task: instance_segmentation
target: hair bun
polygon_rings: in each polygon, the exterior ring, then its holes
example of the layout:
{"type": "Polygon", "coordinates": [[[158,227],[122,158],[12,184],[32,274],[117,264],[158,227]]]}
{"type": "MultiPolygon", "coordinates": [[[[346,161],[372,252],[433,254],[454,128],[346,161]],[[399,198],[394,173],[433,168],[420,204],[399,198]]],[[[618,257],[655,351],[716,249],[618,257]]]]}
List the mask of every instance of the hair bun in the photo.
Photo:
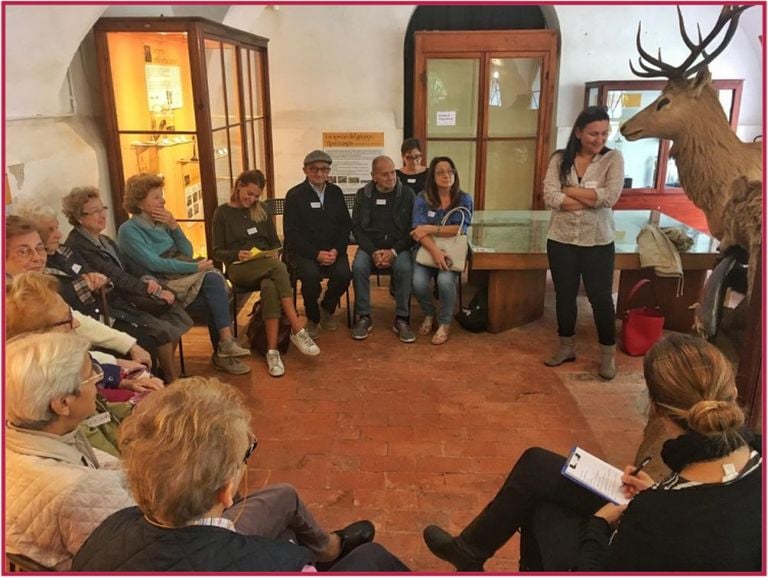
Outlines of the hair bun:
{"type": "Polygon", "coordinates": [[[744,414],[740,407],[732,401],[702,400],[693,405],[688,412],[687,421],[690,428],[697,433],[708,435],[738,431],[744,423],[744,414]]]}

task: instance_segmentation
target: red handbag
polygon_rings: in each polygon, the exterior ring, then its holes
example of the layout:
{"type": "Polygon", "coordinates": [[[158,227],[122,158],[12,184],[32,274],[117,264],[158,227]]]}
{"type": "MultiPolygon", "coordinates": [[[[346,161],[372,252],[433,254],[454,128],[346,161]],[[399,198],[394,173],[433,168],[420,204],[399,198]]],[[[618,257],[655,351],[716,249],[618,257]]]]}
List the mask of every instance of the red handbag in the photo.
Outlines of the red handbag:
{"type": "Polygon", "coordinates": [[[624,352],[631,356],[642,356],[662,337],[665,318],[660,306],[631,308],[631,302],[637,291],[644,286],[652,284],[649,279],[641,279],[631,290],[627,299],[627,309],[624,315],[622,327],[622,347],[624,352]]]}

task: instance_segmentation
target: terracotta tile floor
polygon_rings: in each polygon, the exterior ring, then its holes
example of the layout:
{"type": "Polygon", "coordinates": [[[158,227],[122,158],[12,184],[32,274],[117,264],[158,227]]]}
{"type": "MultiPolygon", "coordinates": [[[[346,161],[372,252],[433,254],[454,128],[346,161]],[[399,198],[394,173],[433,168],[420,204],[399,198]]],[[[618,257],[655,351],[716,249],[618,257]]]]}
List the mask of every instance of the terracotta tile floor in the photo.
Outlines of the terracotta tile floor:
{"type": "MultiPolygon", "coordinates": [[[[284,358],[287,374],[279,379],[269,377],[263,359],[249,358],[253,373],[241,377],[225,376],[246,395],[253,414],[253,430],[261,441],[249,471],[249,488],[277,482],[293,483],[325,528],[336,529],[356,519],[369,518],[377,525],[377,539],[418,572],[448,572],[453,568],[430,555],[420,533],[426,524],[437,523],[456,533],[489,501],[520,454],[533,444],[564,453],[577,443],[620,466],[631,462],[642,437],[647,400],[641,374],[642,359],[618,355],[619,374],[613,382],[604,382],[596,376],[598,349],[589,304],[580,297],[578,361],[552,369],[541,363],[555,341],[554,296],[548,283],[545,316],[537,322],[498,335],[468,333],[455,324],[450,341],[436,348],[424,337],[409,345],[400,343],[391,330],[393,305],[383,278],[381,288],[372,283],[374,329],[367,341],[352,341],[344,321],[344,310],[339,311],[340,330],[322,333],[318,343],[323,353],[314,359],[300,355],[294,348],[284,358]]],[[[185,340],[188,374],[220,375],[210,367],[207,330],[196,326],[185,340]]],[[[511,572],[518,568],[518,540],[517,536],[486,565],[486,571],[511,572]]],[[[242,337],[250,304],[239,315],[242,337]]],[[[422,321],[414,299],[414,322],[422,321]]]]}

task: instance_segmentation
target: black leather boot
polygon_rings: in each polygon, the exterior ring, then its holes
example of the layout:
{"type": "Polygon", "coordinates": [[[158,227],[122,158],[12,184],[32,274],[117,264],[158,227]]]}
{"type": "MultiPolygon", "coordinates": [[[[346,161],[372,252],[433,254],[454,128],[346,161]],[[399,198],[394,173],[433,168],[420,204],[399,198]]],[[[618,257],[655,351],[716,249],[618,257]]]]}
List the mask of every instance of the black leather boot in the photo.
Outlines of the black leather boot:
{"type": "Polygon", "coordinates": [[[455,538],[438,526],[430,525],[424,529],[423,534],[424,540],[430,551],[437,557],[454,565],[457,571],[462,572],[480,572],[485,571],[483,567],[485,560],[476,558],[466,551],[466,548],[462,547],[461,538],[455,538]]]}

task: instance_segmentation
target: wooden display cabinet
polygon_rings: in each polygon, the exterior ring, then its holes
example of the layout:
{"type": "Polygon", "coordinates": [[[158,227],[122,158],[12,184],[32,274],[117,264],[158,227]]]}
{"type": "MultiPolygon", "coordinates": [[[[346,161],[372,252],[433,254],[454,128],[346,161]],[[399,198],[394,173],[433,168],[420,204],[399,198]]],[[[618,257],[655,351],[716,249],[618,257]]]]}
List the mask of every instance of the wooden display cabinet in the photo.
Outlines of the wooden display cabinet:
{"type": "Polygon", "coordinates": [[[166,207],[172,212],[194,246],[195,256],[204,257],[211,253],[211,225],[214,208],[228,200],[237,175],[244,170],[258,168],[267,176],[266,197],[274,197],[271,185],[274,181],[269,96],[267,39],[200,18],[101,18],[94,28],[104,109],[107,147],[115,222],[117,227],[129,217],[122,208],[122,195],[126,178],[143,171],[164,175],[166,207]]]}

